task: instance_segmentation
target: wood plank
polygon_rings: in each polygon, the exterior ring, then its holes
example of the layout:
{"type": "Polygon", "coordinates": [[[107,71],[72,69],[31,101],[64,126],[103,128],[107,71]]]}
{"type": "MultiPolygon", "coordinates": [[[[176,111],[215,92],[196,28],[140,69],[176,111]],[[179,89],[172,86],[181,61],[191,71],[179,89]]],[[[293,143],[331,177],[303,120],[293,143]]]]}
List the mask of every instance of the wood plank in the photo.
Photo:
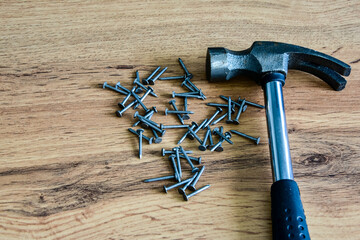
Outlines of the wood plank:
{"type": "MultiPolygon", "coordinates": [[[[207,47],[218,46],[239,50],[248,48],[254,40],[278,41],[296,44],[318,50],[351,64],[352,70],[347,87],[341,92],[332,91],[324,82],[306,73],[290,70],[284,92],[291,150],[295,177],[300,187],[312,239],[352,239],[359,235],[360,211],[359,185],[360,167],[359,123],[360,23],[358,15],[360,8],[359,1],[197,1],[150,1],[68,1],[61,3],[34,0],[25,2],[1,1],[0,7],[0,239],[267,239],[271,238],[270,200],[271,172],[267,142],[267,134],[264,110],[249,107],[243,115],[239,126],[223,124],[225,130],[234,129],[262,138],[259,147],[234,135],[234,145],[225,144],[223,153],[200,152],[196,143],[188,140],[183,143],[185,149],[193,150],[196,156],[202,156],[206,168],[199,185],[211,184],[211,188],[185,203],[176,191],[162,193],[162,186],[172,181],[143,184],[142,179],[170,174],[171,168],[166,158],[161,157],[160,150],[173,148],[185,130],[168,130],[161,144],[144,145],[144,159],[137,159],[137,138],[127,131],[134,121],[132,109],[121,120],[115,116],[117,104],[124,96],[98,87],[105,81],[112,85],[119,81],[126,87],[131,87],[135,70],[139,70],[141,77],[145,77],[158,66],[169,67],[166,76],[183,74],[176,58],[181,57],[194,77],[194,82],[207,96],[207,101],[189,100],[189,109],[196,112],[189,121],[199,122],[213,113],[213,108],[204,106],[206,102],[222,102],[218,94],[234,97],[242,96],[251,101],[263,103],[262,89],[249,79],[242,78],[222,83],[208,83],[205,76],[205,56],[207,47]]],[[[153,120],[166,124],[178,123],[174,116],[164,116],[163,111],[168,105],[172,91],[183,92],[179,81],[158,81],[154,87],[159,98],[147,97],[146,106],[156,106],[160,111],[153,120]]]]}

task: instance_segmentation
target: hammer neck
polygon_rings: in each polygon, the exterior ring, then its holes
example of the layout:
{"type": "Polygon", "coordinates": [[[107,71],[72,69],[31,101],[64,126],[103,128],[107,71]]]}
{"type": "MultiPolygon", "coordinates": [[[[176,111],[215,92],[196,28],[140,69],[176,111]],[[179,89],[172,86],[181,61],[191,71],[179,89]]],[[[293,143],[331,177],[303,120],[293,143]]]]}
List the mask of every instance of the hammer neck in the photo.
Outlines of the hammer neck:
{"type": "Polygon", "coordinates": [[[283,74],[275,73],[267,74],[266,79],[263,84],[267,122],[269,140],[269,144],[274,182],[284,179],[293,179],[293,175],[290,151],[284,105],[282,88],[285,77],[283,74]]]}

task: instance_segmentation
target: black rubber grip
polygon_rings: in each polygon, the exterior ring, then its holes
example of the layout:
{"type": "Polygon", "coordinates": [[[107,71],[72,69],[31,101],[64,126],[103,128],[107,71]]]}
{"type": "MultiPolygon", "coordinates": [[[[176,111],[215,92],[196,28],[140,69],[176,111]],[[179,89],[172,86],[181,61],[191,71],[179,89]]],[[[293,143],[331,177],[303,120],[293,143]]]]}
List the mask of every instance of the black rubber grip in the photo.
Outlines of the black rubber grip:
{"type": "Polygon", "coordinates": [[[310,240],[310,236],[309,234],[303,207],[300,196],[300,192],[298,186],[296,182],[292,180],[280,180],[272,184],[271,190],[271,194],[272,208],[271,212],[272,218],[273,236],[273,240],[285,240],[289,239],[294,240],[310,240]]]}

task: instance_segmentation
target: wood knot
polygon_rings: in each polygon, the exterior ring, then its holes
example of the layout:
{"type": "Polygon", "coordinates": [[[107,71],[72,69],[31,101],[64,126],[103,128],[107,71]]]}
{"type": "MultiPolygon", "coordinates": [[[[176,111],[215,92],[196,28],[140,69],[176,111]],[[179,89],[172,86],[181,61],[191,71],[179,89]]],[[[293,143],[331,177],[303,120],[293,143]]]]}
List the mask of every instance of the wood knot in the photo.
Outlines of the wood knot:
{"type": "Polygon", "coordinates": [[[322,154],[314,154],[310,156],[303,160],[304,165],[318,165],[327,164],[330,160],[331,159],[327,156],[322,154]]]}

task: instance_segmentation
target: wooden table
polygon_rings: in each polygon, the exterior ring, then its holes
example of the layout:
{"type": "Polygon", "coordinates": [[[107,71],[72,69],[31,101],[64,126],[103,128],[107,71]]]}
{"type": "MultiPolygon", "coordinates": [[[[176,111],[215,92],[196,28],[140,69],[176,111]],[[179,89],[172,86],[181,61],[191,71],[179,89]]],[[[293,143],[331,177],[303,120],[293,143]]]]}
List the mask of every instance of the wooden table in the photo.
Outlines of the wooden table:
{"type": "MultiPolygon", "coordinates": [[[[238,50],[248,48],[255,39],[292,43],[318,50],[347,62],[353,67],[345,90],[337,93],[316,77],[297,71],[290,71],[284,90],[285,101],[295,179],[299,185],[312,239],[359,239],[360,213],[360,125],[359,82],[360,66],[360,5],[358,1],[260,1],[127,1],[69,1],[65,3],[50,1],[1,1],[0,6],[0,165],[0,239],[271,239],[270,188],[272,181],[264,110],[249,107],[242,116],[240,126],[222,124],[226,130],[234,129],[262,138],[259,147],[240,137],[233,136],[234,145],[224,144],[224,153],[199,152],[196,142],[187,140],[181,145],[186,149],[193,150],[195,156],[202,156],[206,169],[198,185],[212,184],[209,189],[185,202],[175,189],[167,194],[162,192],[162,186],[173,181],[142,183],[143,179],[170,174],[171,170],[168,160],[160,155],[161,148],[171,149],[185,130],[168,130],[161,144],[144,145],[144,156],[141,160],[137,157],[138,139],[127,130],[134,121],[133,116],[134,110],[130,110],[121,118],[116,117],[117,104],[124,96],[98,87],[105,81],[113,85],[119,81],[130,89],[136,69],[143,78],[158,66],[169,67],[164,77],[182,74],[176,58],[181,57],[194,76],[193,81],[207,96],[207,101],[189,100],[189,109],[195,112],[190,121],[199,122],[213,113],[215,109],[205,106],[205,102],[224,102],[217,96],[221,94],[235,98],[240,96],[254,102],[263,103],[262,89],[250,80],[244,78],[222,83],[210,84],[205,77],[205,56],[207,47],[218,46],[238,50]]],[[[181,92],[180,81],[157,81],[154,87],[160,98],[148,97],[145,102],[147,106],[157,106],[159,112],[153,119],[164,124],[177,124],[177,118],[163,115],[172,91],[181,92]]]]}

